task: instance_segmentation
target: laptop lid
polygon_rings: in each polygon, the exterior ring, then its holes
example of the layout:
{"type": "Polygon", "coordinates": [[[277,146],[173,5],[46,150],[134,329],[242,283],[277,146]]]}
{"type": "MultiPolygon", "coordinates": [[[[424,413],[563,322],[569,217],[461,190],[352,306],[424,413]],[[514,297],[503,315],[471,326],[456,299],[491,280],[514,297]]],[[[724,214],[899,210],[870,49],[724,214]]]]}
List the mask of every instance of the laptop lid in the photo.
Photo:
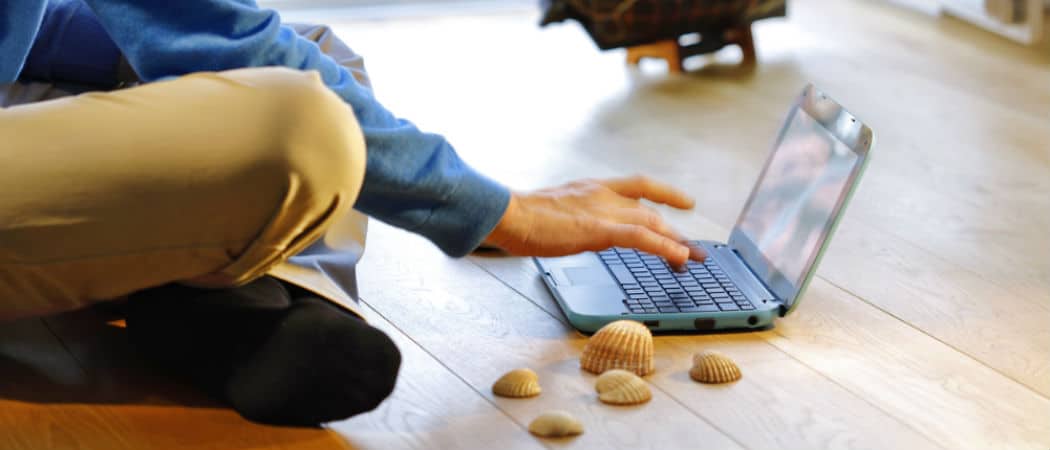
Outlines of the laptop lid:
{"type": "Polygon", "coordinates": [[[782,304],[781,315],[785,315],[797,306],[799,298],[812,277],[837,223],[862,174],[874,138],[871,130],[830,98],[808,84],[789,111],[776,139],[769,157],[730,235],[729,244],[782,304]]]}

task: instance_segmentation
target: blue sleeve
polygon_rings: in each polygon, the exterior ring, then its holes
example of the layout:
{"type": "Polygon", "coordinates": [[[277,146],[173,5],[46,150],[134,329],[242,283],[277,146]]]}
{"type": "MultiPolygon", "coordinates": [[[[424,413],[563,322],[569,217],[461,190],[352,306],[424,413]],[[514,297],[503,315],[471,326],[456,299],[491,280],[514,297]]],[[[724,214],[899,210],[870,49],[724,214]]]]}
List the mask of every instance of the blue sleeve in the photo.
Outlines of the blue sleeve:
{"type": "Polygon", "coordinates": [[[45,2],[41,0],[1,0],[0,5],[0,83],[7,83],[15,81],[21,72],[35,35],[39,29],[45,10],[45,2]]]}
{"type": "Polygon", "coordinates": [[[498,223],[509,201],[509,190],[482,175],[461,160],[447,141],[439,135],[422,132],[409,122],[396,117],[377,102],[370,88],[359,85],[350,72],[322,53],[316,44],[300,37],[290,28],[282,26],[277,12],[258,8],[252,0],[86,0],[104,27],[140,77],[147,81],[199,71],[216,71],[255,66],[279,66],[318,71],[326,84],[352,107],[364,133],[368,152],[365,182],[355,208],[369,215],[398,227],[424,235],[449,255],[462,256],[477,247],[498,223]]]}

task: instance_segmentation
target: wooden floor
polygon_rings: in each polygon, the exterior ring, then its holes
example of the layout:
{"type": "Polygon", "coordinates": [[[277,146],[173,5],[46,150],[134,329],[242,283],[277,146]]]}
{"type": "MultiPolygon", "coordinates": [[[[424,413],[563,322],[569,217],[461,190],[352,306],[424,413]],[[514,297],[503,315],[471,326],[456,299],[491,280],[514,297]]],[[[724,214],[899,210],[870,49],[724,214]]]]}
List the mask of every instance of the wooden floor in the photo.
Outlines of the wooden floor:
{"type": "Polygon", "coordinates": [[[526,259],[479,255],[452,261],[422,239],[376,224],[360,272],[363,304],[373,324],[387,331],[401,347],[405,361],[395,394],[376,411],[317,430],[257,426],[142,367],[129,355],[121,328],[106,324],[105,312],[89,311],[0,326],[0,448],[145,449],[149,448],[292,449],[731,448],[1048,449],[1050,440],[1050,50],[1023,48],[950,19],[938,21],[873,2],[852,0],[795,0],[789,20],[766,21],[755,27],[761,65],[751,73],[722,66],[740,55],[729,49],[713,60],[690,61],[693,73],[669,78],[659,62],[627,70],[621,52],[599,53],[575,24],[539,30],[535,12],[358,22],[335,17],[337,31],[365,56],[380,99],[400,115],[448,136],[468,161],[518,190],[581,177],[647,173],[694,192],[698,210],[669,216],[687,235],[724,240],[756,176],[785,109],[805,82],[814,82],[872,126],[878,138],[871,165],[810,290],[797,312],[760,333],[657,336],[653,401],[638,407],[607,407],[594,399],[593,376],[579,371],[577,358],[586,338],[570,328],[526,259]],[[693,383],[686,374],[692,352],[716,349],[739,361],[745,377],[733,385],[714,387],[693,383]],[[584,421],[586,433],[571,440],[540,440],[525,431],[530,419],[548,409],[566,409],[584,421]],[[531,400],[496,399],[488,389],[500,373],[527,366],[540,374],[544,394],[531,400]]]}

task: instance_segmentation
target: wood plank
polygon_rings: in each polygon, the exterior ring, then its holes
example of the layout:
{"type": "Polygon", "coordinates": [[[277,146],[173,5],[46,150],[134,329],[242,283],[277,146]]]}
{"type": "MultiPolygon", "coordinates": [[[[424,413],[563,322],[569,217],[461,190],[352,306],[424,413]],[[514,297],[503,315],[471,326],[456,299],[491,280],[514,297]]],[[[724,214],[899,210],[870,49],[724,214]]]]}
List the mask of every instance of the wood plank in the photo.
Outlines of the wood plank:
{"type": "Polygon", "coordinates": [[[520,425],[514,422],[451,372],[403,333],[366,305],[361,305],[370,323],[389,335],[399,347],[402,355],[402,364],[395,392],[374,411],[344,421],[332,423],[328,426],[342,435],[357,448],[368,449],[530,449],[545,448],[520,425]]]}
{"type": "Polygon", "coordinates": [[[422,238],[385,226],[371,226],[368,251],[360,267],[361,293],[365,302],[396,326],[519,424],[526,425],[545,410],[558,409],[569,411],[584,423],[586,433],[568,442],[561,440],[543,440],[546,445],[557,446],[568,444],[585,448],[689,448],[702,441],[709,448],[741,448],[738,444],[658,388],[649,404],[633,407],[612,407],[599,403],[593,390],[594,376],[580,371],[578,356],[586,339],[467,261],[448,259],[422,238]],[[529,367],[539,373],[543,392],[539,397],[528,400],[497,398],[490,393],[490,386],[502,373],[518,367],[529,367]]]}
{"type": "Polygon", "coordinates": [[[902,323],[821,280],[816,280],[807,298],[807,303],[792,320],[781,320],[773,344],[852,391],[863,396],[899,418],[910,422],[950,448],[1020,448],[1043,449],[1050,445],[1050,401],[978,362],[968,358],[917,330],[902,323]]]}

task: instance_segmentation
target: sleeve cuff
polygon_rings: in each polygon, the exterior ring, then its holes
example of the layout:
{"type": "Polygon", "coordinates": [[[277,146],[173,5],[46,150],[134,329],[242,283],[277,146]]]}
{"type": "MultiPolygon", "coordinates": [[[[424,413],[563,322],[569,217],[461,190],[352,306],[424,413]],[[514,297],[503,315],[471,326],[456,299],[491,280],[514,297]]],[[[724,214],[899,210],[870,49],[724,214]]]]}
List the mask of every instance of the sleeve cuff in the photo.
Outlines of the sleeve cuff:
{"type": "Polygon", "coordinates": [[[449,256],[456,257],[465,256],[477,248],[499,223],[510,201],[510,191],[502,185],[472,170],[467,170],[450,196],[448,203],[433,211],[428,219],[416,231],[429,239],[449,256]]]}

